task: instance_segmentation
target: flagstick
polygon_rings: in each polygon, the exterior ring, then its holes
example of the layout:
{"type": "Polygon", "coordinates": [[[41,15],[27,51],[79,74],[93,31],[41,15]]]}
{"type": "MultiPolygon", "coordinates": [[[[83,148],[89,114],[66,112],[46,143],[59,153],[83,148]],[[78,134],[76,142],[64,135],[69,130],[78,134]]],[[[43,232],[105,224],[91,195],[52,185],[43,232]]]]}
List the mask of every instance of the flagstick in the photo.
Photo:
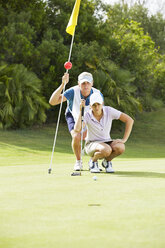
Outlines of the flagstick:
{"type": "MultiPolygon", "coordinates": [[[[72,50],[73,44],[75,33],[75,31],[73,35],[72,34],[72,38],[71,42],[69,55],[68,60],[69,63],[70,61],[72,50]]],[[[68,71],[69,70],[65,71],[68,72],[68,71]]]]}
{"type": "MultiPolygon", "coordinates": [[[[54,152],[56,143],[57,136],[58,130],[60,119],[62,107],[63,102],[63,98],[65,90],[65,88],[66,84],[65,84],[62,92],[62,96],[60,106],[58,117],[56,128],[54,139],[52,151],[51,158],[50,166],[48,170],[48,173],[51,174],[52,168],[52,164],[54,152]]],[[[70,61],[72,50],[73,44],[75,32],[74,33],[72,36],[72,38],[71,42],[69,55],[68,60],[69,63],[70,61]]],[[[66,73],[68,73],[68,69],[67,68],[66,73]]]]}

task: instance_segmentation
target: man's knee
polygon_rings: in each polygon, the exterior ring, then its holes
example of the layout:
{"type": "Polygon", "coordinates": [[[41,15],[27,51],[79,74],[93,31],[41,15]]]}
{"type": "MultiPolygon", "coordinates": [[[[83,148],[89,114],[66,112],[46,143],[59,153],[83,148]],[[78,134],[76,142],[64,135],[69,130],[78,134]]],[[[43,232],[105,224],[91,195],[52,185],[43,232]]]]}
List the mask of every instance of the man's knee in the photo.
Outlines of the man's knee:
{"type": "Polygon", "coordinates": [[[73,141],[77,143],[80,142],[81,138],[81,137],[80,133],[76,132],[73,130],[71,131],[72,141],[73,141]]]}
{"type": "MultiPolygon", "coordinates": [[[[80,142],[81,138],[81,133],[76,132],[76,131],[73,130],[71,131],[72,141],[76,142],[80,142]]],[[[87,131],[83,132],[83,140],[85,140],[87,133],[87,131]]]]}

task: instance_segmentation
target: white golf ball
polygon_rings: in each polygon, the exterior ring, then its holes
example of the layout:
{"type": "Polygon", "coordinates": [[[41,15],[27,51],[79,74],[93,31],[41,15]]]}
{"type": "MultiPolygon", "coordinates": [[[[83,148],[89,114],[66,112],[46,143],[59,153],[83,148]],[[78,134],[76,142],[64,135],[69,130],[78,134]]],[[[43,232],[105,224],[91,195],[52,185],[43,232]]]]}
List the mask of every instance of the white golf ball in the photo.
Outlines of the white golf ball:
{"type": "Polygon", "coordinates": [[[93,176],[93,180],[97,180],[97,176],[93,176]]]}

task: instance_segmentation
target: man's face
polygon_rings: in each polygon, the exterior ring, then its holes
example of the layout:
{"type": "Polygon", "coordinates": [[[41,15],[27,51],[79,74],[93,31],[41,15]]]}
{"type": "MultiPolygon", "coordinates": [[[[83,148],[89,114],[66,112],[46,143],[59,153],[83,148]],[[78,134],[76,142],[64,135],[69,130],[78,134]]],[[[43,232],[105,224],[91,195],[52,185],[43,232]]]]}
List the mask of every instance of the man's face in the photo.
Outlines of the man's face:
{"type": "Polygon", "coordinates": [[[93,114],[96,115],[100,115],[102,112],[103,104],[95,103],[91,106],[93,114]]]}
{"type": "Polygon", "coordinates": [[[93,85],[93,83],[90,83],[86,81],[87,82],[80,83],[82,84],[79,83],[80,90],[82,95],[85,97],[89,96],[89,95],[91,91],[91,89],[93,85]]]}

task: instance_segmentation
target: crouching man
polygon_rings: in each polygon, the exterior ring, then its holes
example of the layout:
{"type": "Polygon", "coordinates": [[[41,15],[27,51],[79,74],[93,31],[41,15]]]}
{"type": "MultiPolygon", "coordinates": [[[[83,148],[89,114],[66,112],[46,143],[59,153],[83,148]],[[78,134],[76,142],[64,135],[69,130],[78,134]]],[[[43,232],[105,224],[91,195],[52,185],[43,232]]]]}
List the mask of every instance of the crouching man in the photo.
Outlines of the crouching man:
{"type": "MultiPolygon", "coordinates": [[[[66,119],[68,126],[69,131],[72,137],[72,148],[74,153],[76,157],[76,161],[74,167],[74,171],[78,171],[83,169],[83,165],[81,160],[80,151],[81,153],[80,142],[80,133],[74,132],[74,126],[79,114],[79,108],[81,100],[81,99],[85,99],[86,111],[89,107],[89,101],[90,95],[91,95],[95,92],[96,92],[102,95],[100,91],[93,87],[93,77],[91,73],[87,72],[82,72],[78,77],[78,85],[75,86],[70,88],[64,92],[63,97],[61,93],[66,84],[69,82],[69,74],[67,73],[66,72],[62,78],[62,83],[53,93],[50,98],[49,102],[51,105],[55,105],[60,104],[63,98],[63,102],[67,101],[67,108],[65,114],[66,119]]],[[[86,134],[85,130],[83,135],[85,139],[86,134]]]]}

